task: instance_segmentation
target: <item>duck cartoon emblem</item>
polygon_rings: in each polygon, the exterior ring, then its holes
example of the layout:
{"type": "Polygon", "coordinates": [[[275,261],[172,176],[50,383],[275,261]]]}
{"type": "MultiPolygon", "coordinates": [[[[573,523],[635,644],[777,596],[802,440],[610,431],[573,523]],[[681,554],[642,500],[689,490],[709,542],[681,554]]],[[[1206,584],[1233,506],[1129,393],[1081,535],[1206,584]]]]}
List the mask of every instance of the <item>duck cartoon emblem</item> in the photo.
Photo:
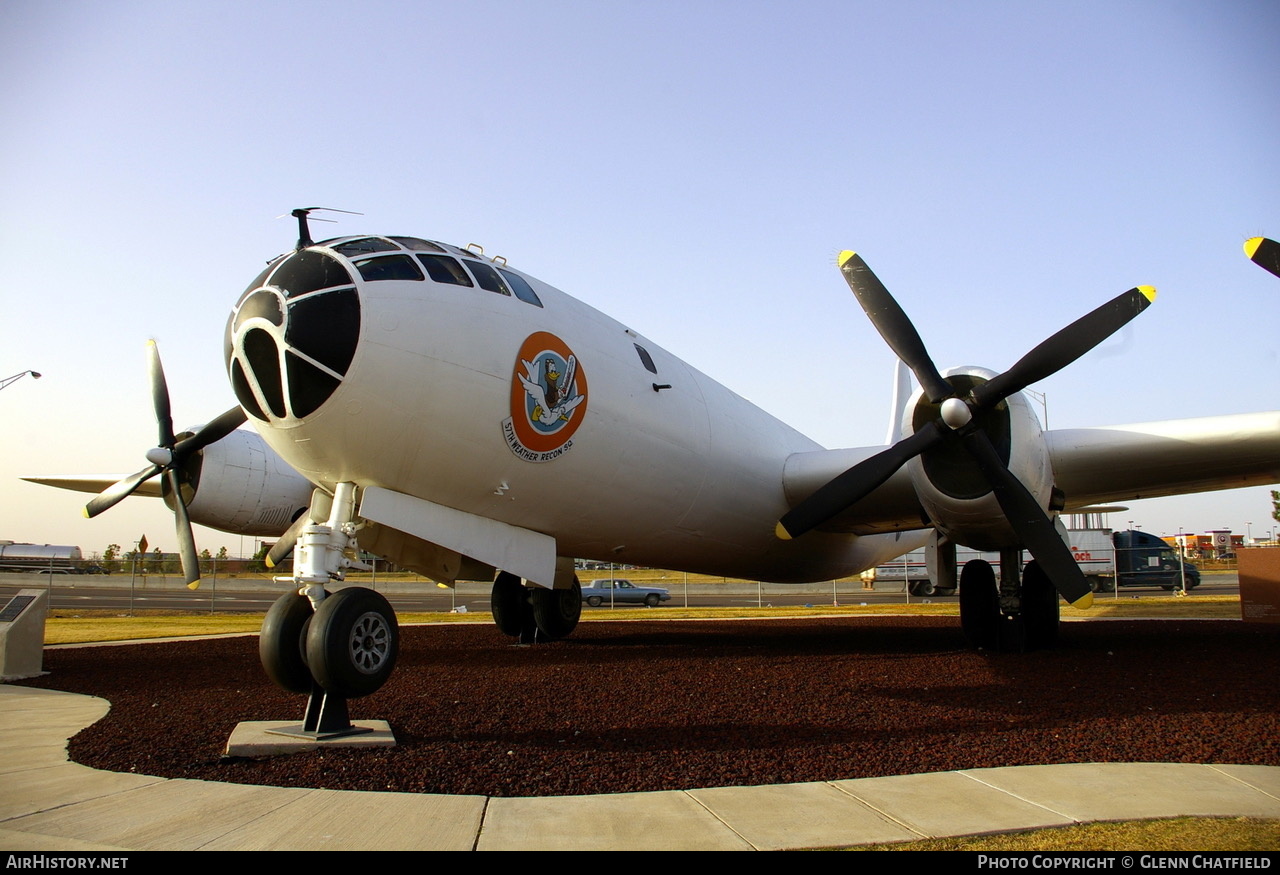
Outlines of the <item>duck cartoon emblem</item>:
{"type": "Polygon", "coordinates": [[[545,462],[555,460],[573,447],[573,436],[585,415],[588,394],[585,375],[575,355],[561,339],[547,332],[535,332],[524,341],[516,358],[511,387],[511,416],[502,423],[505,440],[515,455],[530,462],[545,462]]]}

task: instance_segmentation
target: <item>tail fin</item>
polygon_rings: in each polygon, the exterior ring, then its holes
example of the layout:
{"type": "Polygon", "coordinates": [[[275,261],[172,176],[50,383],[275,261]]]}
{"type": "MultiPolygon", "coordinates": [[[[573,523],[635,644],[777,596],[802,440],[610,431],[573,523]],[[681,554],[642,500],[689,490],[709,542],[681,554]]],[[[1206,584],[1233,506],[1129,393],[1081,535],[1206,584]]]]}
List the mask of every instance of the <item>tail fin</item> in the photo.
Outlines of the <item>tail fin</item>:
{"type": "Polygon", "coordinates": [[[895,366],[894,381],[888,430],[884,443],[890,445],[897,443],[901,435],[902,421],[905,405],[913,391],[913,380],[909,367],[899,359],[895,359],[895,366]]]}

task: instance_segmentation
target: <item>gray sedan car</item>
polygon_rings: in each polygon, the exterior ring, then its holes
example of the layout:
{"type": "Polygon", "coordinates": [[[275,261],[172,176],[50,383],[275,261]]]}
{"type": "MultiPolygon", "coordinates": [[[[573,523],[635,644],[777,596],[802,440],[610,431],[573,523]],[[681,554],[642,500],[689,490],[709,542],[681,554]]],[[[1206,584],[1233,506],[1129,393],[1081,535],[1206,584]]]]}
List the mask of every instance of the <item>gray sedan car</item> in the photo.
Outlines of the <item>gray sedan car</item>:
{"type": "Polygon", "coordinates": [[[638,586],[627,580],[619,579],[597,579],[582,588],[581,594],[584,602],[593,607],[610,602],[617,604],[629,603],[634,604],[644,604],[652,607],[670,599],[669,591],[663,588],[638,586]]]}

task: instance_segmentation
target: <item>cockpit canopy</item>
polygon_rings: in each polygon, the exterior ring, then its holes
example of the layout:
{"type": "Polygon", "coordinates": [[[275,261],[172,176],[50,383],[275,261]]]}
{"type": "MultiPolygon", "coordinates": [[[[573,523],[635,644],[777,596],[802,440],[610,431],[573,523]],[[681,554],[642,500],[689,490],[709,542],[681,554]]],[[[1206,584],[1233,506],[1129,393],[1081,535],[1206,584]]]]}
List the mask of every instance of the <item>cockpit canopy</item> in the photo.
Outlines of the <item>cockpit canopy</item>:
{"type": "Polygon", "coordinates": [[[391,281],[428,282],[482,290],[515,298],[539,308],[543,303],[528,282],[499,259],[484,261],[480,247],[460,248],[411,236],[331,238],[275,259],[248,287],[233,309],[224,337],[224,352],[234,390],[243,409],[260,421],[299,419],[313,413],[332,395],[350,368],[359,339],[361,312],[358,291],[359,283],[391,281]]]}

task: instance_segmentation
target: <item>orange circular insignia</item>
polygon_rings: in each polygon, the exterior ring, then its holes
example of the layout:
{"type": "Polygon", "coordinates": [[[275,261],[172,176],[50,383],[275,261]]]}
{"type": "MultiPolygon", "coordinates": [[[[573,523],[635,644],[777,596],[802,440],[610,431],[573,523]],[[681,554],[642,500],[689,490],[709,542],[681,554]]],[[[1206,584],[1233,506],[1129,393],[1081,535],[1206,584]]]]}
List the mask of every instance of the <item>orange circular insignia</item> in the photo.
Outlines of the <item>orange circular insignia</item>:
{"type": "Polygon", "coordinates": [[[535,332],[524,341],[516,358],[512,378],[510,402],[511,417],[502,424],[508,445],[516,455],[534,462],[551,461],[571,449],[573,436],[585,415],[588,393],[586,377],[576,356],[562,340],[548,332],[535,332]]]}

